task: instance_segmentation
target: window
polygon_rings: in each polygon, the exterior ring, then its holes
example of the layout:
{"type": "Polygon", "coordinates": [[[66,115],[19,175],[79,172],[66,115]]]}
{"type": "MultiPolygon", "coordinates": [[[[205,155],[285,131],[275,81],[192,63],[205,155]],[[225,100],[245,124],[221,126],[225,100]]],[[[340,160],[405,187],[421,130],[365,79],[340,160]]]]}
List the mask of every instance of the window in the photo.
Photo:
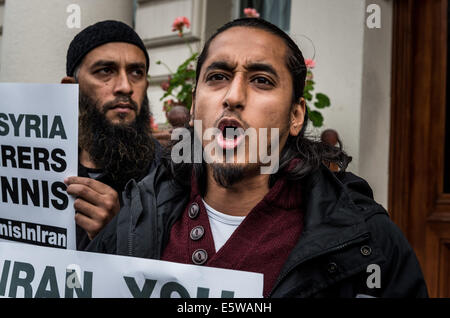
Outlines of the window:
{"type": "Polygon", "coordinates": [[[261,18],[272,23],[276,25],[286,32],[289,32],[290,27],[291,5],[291,0],[240,0],[238,5],[239,13],[236,17],[244,17],[243,9],[250,7],[256,9],[260,14],[261,18]]]}

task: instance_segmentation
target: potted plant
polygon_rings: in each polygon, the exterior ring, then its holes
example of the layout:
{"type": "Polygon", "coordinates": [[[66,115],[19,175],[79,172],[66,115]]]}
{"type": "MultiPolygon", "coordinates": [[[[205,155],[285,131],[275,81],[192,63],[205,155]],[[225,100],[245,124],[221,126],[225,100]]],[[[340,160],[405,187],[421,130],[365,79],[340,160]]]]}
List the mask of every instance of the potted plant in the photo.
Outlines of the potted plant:
{"type": "MultiPolygon", "coordinates": [[[[168,121],[172,127],[183,127],[189,120],[189,111],[192,101],[192,91],[195,80],[196,73],[194,64],[199,53],[193,51],[188,42],[186,42],[191,54],[182,64],[178,66],[177,70],[174,73],[166,64],[161,61],[155,62],[159,65],[164,65],[168,70],[170,74],[167,81],[165,81],[161,84],[161,88],[165,91],[164,95],[160,99],[163,103],[163,109],[166,115],[168,121]]],[[[172,24],[172,31],[178,32],[178,36],[183,37],[184,33],[184,28],[190,28],[190,23],[189,19],[183,16],[184,17],[177,17],[172,24]]]]}

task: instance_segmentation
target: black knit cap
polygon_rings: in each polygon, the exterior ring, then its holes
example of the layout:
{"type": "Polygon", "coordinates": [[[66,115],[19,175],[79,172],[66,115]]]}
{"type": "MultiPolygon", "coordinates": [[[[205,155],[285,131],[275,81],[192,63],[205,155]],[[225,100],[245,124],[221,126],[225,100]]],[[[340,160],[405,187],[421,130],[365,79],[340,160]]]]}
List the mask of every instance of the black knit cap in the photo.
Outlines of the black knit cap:
{"type": "Polygon", "coordinates": [[[147,64],[147,73],[149,68],[149,57],[147,51],[143,42],[137,33],[129,26],[123,22],[111,20],[107,20],[92,25],[86,28],[76,35],[70,44],[67,54],[66,65],[66,71],[67,75],[72,77],[75,70],[78,65],[89,52],[97,47],[110,42],[124,42],[136,45],[144,52],[147,64]]]}

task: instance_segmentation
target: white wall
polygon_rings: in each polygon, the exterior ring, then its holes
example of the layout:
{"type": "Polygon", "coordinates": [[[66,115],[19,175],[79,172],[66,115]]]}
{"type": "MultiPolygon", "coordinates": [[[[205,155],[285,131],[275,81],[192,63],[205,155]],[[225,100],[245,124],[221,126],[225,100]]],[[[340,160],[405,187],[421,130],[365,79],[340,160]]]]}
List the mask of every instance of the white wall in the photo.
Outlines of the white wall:
{"type": "MultiPolygon", "coordinates": [[[[0,29],[2,29],[4,17],[3,18],[4,12],[4,5],[3,0],[0,0],[0,29]]],[[[1,60],[2,43],[2,30],[0,33],[0,58],[1,60]]]]}
{"type": "Polygon", "coordinates": [[[0,81],[7,82],[25,82],[58,83],[65,74],[65,67],[67,50],[70,42],[76,34],[89,25],[105,19],[114,19],[123,21],[131,25],[133,14],[133,0],[39,0],[23,0],[17,1],[13,0],[5,2],[5,10],[1,57],[0,64],[0,81]],[[81,8],[81,28],[68,29],[66,22],[69,15],[66,11],[68,4],[78,4],[81,8]]]}
{"type": "Polygon", "coordinates": [[[390,78],[392,19],[392,1],[384,0],[375,1],[347,0],[334,1],[324,0],[296,0],[292,2],[291,23],[291,35],[299,44],[306,58],[312,58],[314,49],[310,42],[304,36],[312,39],[316,50],[314,76],[316,92],[323,92],[330,97],[332,106],[321,111],[325,118],[324,127],[310,131],[318,136],[324,129],[331,128],[338,132],[344,145],[344,150],[354,158],[348,170],[366,179],[373,188],[375,199],[381,204],[387,207],[390,106],[390,78]],[[377,2],[382,8],[382,28],[369,30],[366,26],[366,5],[377,2]]]}
{"type": "Polygon", "coordinates": [[[392,40],[392,1],[382,0],[366,0],[367,4],[378,4],[381,9],[381,29],[371,29],[365,28],[364,39],[364,56],[362,86],[360,144],[360,159],[359,172],[362,177],[369,181],[378,202],[387,208],[388,200],[388,183],[389,161],[390,130],[391,78],[392,40]]]}
{"type": "Polygon", "coordinates": [[[363,63],[364,17],[365,8],[364,1],[356,0],[342,0],[338,1],[318,0],[298,0],[292,1],[291,22],[291,35],[298,43],[304,54],[305,58],[313,58],[313,48],[310,42],[301,35],[305,35],[313,41],[316,51],[315,55],[316,65],[314,71],[315,91],[327,94],[331,100],[331,107],[321,111],[325,118],[324,125],[320,130],[313,129],[312,132],[318,134],[324,129],[329,128],[335,129],[339,134],[344,145],[344,149],[354,158],[348,169],[358,174],[359,168],[359,135],[361,111],[361,99],[363,63]]]}

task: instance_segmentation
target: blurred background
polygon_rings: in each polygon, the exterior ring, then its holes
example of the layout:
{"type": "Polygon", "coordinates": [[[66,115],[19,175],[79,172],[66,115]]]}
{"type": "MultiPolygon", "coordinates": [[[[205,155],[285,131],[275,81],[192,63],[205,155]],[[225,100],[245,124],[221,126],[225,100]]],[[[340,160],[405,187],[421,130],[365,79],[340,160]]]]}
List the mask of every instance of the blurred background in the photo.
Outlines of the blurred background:
{"type": "Polygon", "coordinates": [[[167,91],[169,75],[173,77],[181,63],[200,50],[204,42],[218,27],[231,20],[245,16],[244,9],[253,7],[262,18],[277,25],[290,34],[300,47],[309,63],[310,99],[308,103],[314,111],[315,125],[310,125],[309,134],[319,137],[325,131],[337,133],[340,144],[353,159],[348,170],[366,179],[373,189],[375,200],[386,208],[394,221],[404,233],[417,253],[426,277],[430,293],[433,297],[450,297],[450,118],[446,96],[447,88],[448,0],[175,0],[0,0],[0,82],[25,82],[58,83],[65,74],[65,62],[68,45],[75,35],[84,28],[98,21],[109,19],[120,20],[134,27],[145,43],[151,60],[149,96],[155,130],[166,128],[168,107],[177,101],[176,96],[162,98],[167,91]],[[187,17],[190,26],[184,25],[182,36],[172,30],[174,19],[181,16],[187,17]]]}

